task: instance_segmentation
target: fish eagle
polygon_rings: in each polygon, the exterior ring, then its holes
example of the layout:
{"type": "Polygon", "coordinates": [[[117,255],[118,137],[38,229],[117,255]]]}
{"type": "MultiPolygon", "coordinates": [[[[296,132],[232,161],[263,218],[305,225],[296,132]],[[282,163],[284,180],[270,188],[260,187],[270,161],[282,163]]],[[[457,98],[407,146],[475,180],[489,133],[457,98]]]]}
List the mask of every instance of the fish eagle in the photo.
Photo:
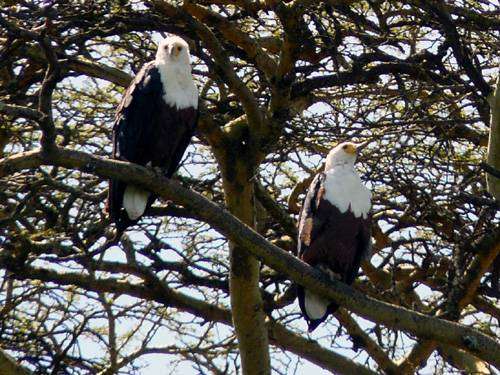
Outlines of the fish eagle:
{"type": "MultiPolygon", "coordinates": [[[[364,186],[354,166],[358,152],[367,144],[358,144],[346,142],[338,145],[330,151],[326,159],[324,172],[317,174],[309,187],[299,218],[298,256],[306,263],[328,274],[330,278],[335,278],[347,284],[352,284],[357,274],[362,259],[369,256],[371,248],[371,191],[364,186]]],[[[339,307],[336,303],[325,299],[298,285],[298,294],[299,306],[311,332],[332,313],[339,307]]]]}
{"type": "MultiPolygon", "coordinates": [[[[155,168],[167,177],[171,177],[177,169],[196,127],[198,118],[198,92],[192,76],[188,43],[178,36],[170,36],[159,43],[155,60],[144,65],[127,89],[116,111],[113,133],[113,158],[155,168]]],[[[137,186],[116,180],[109,180],[108,209],[111,218],[115,223],[119,232],[136,223],[157,197],[137,186]]]]}

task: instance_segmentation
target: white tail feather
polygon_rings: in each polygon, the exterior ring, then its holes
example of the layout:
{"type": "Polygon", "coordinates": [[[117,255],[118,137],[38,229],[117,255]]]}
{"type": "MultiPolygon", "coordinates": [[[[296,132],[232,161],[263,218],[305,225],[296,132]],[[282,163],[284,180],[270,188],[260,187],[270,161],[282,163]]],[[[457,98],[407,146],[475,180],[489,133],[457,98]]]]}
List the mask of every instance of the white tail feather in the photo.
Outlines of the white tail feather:
{"type": "Polygon", "coordinates": [[[145,211],[150,193],[133,185],[127,185],[124,193],[123,200],[123,206],[126,211],[128,216],[131,220],[135,220],[139,218],[145,211]]]}
{"type": "Polygon", "coordinates": [[[304,302],[305,307],[307,315],[310,319],[314,320],[322,318],[326,314],[327,308],[330,302],[327,300],[305,289],[304,302]]]}

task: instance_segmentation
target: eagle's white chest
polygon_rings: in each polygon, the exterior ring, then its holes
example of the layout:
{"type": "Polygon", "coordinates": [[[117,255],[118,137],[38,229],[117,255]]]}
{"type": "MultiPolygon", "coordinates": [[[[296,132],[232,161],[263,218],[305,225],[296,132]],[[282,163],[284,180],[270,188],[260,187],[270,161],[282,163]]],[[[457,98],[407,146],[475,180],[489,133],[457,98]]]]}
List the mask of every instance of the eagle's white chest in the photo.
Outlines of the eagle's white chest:
{"type": "Polygon", "coordinates": [[[193,79],[190,71],[185,66],[173,64],[156,64],[158,69],[164,90],[163,98],[167,105],[181,109],[192,107],[196,109],[198,106],[198,91],[193,79]]]}
{"type": "Polygon", "coordinates": [[[324,184],[325,192],[324,199],[326,199],[335,206],[343,213],[350,209],[353,213],[355,217],[360,217],[367,218],[369,212],[371,207],[371,193],[369,189],[364,186],[359,176],[352,166],[347,166],[341,165],[333,168],[325,173],[326,178],[324,184]]]}

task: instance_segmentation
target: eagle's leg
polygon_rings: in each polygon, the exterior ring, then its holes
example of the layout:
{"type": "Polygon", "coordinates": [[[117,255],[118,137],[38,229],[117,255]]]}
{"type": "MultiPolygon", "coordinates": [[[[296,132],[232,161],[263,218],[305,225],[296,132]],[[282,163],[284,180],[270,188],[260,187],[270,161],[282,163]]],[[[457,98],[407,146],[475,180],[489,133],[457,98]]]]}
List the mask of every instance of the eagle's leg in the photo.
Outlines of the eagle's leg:
{"type": "Polygon", "coordinates": [[[148,165],[152,170],[154,174],[158,177],[165,177],[166,175],[165,169],[159,166],[152,166],[148,165]]]}
{"type": "Polygon", "coordinates": [[[342,275],[339,273],[333,271],[332,269],[327,266],[323,264],[319,264],[318,268],[329,276],[329,278],[333,280],[334,279],[341,281],[342,281],[342,275]]]}

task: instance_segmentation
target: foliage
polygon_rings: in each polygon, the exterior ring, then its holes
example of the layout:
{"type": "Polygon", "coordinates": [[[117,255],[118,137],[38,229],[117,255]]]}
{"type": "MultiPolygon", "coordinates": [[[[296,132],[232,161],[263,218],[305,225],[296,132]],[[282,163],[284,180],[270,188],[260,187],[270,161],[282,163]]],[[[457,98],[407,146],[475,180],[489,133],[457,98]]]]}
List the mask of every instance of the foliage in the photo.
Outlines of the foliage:
{"type": "Polygon", "coordinates": [[[0,239],[1,295],[0,346],[36,373],[136,373],[148,362],[168,360],[174,374],[187,363],[199,372],[230,373],[266,368],[268,329],[272,369],[278,373],[302,373],[306,359],[330,371],[357,373],[348,363],[387,373],[444,372],[459,371],[489,373],[491,365],[473,355],[467,343],[455,348],[430,336],[415,335],[382,323],[387,317],[365,320],[343,308],[319,330],[309,340],[296,303],[290,277],[256,261],[242,245],[215,231],[211,220],[175,201],[163,201],[118,243],[104,209],[107,181],[102,174],[54,161],[54,149],[63,148],[108,158],[111,153],[111,134],[114,111],[129,80],[154,55],[156,42],[168,32],[180,35],[190,42],[194,74],[201,92],[200,129],[175,179],[232,213],[271,242],[289,252],[295,252],[295,221],[305,191],[331,145],[343,140],[372,141],[357,166],[374,194],[374,254],[354,286],[366,295],[417,312],[470,326],[490,337],[498,338],[499,203],[488,194],[481,164],[486,154],[490,108],[487,101],[499,62],[500,11],[493,1],[351,1],[347,0],[278,2],[218,1],[93,1],[4,1],[0,13],[0,158],[0,239]],[[13,160],[42,146],[41,162],[35,167],[8,167],[13,160]],[[254,334],[245,344],[245,332],[254,334]]]}

